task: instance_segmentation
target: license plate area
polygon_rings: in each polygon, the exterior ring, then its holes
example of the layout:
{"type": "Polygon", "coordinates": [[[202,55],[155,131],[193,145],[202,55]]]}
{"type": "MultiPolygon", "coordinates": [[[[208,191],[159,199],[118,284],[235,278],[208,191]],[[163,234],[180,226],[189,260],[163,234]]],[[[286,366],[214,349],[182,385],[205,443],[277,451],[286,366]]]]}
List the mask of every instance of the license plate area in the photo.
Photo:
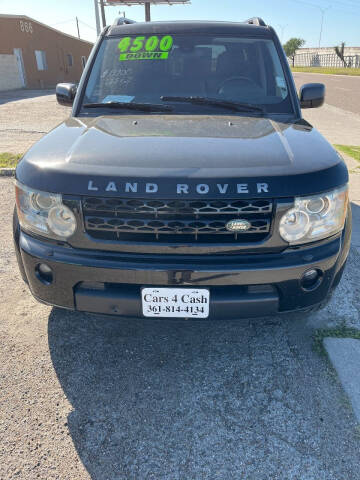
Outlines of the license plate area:
{"type": "Polygon", "coordinates": [[[141,289],[142,305],[142,312],[145,317],[192,318],[208,318],[209,314],[210,294],[209,289],[185,288],[155,288],[149,287],[141,289]]]}

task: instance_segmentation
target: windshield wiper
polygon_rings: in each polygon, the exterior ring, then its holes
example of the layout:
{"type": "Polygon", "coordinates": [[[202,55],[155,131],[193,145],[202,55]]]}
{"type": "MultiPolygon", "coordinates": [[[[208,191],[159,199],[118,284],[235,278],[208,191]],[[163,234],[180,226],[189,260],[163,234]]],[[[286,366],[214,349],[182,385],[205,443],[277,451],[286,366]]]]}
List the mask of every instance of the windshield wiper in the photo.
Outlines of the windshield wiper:
{"type": "Polygon", "coordinates": [[[247,112],[253,111],[260,112],[264,112],[264,108],[256,105],[245,103],[236,102],[213,98],[208,97],[192,96],[161,96],[161,100],[165,102],[179,102],[190,103],[200,105],[205,105],[216,106],[226,108],[234,111],[247,112]]]}
{"type": "Polygon", "coordinates": [[[133,110],[153,112],[164,112],[173,111],[173,107],[159,104],[143,103],[137,103],[115,102],[108,102],[106,103],[87,103],[82,106],[85,108],[101,108],[122,109],[133,110]]]}

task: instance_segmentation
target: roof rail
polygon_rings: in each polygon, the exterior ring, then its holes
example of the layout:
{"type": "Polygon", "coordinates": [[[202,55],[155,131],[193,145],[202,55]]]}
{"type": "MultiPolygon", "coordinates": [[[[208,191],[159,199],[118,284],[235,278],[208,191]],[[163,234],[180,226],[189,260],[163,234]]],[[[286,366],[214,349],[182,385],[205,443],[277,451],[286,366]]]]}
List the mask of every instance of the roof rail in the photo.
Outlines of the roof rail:
{"type": "Polygon", "coordinates": [[[245,23],[258,26],[267,26],[265,22],[262,18],[258,17],[253,17],[245,21],[245,23]]]}
{"type": "Polygon", "coordinates": [[[123,17],[119,17],[117,18],[116,18],[113,24],[114,26],[118,26],[126,24],[132,24],[137,22],[133,20],[128,18],[123,17]]]}

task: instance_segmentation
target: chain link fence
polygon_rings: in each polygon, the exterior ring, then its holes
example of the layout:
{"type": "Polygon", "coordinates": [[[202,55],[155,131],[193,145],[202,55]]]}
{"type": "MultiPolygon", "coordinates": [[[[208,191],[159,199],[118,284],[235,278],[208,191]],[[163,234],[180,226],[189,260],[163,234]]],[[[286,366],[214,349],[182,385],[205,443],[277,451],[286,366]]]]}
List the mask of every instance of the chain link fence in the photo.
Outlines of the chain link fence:
{"type": "MultiPolygon", "coordinates": [[[[337,67],[360,68],[360,55],[350,55],[344,56],[346,66],[342,61],[336,54],[302,53],[295,56],[295,60],[294,67],[337,67]]],[[[290,65],[292,62],[290,59],[290,65]]]]}

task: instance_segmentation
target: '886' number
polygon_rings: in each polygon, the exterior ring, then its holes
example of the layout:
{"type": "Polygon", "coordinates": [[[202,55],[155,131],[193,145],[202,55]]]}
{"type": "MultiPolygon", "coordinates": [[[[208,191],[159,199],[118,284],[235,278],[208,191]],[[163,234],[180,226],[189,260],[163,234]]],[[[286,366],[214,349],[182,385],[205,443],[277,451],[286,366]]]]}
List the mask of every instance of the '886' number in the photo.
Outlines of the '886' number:
{"type": "Polygon", "coordinates": [[[168,35],[161,38],[161,39],[157,36],[152,36],[148,38],[143,36],[139,36],[134,38],[130,37],[125,37],[119,42],[118,47],[121,53],[125,53],[130,52],[135,53],[144,50],[148,52],[153,52],[157,50],[164,52],[169,52],[173,45],[173,36],[168,35]]]}

